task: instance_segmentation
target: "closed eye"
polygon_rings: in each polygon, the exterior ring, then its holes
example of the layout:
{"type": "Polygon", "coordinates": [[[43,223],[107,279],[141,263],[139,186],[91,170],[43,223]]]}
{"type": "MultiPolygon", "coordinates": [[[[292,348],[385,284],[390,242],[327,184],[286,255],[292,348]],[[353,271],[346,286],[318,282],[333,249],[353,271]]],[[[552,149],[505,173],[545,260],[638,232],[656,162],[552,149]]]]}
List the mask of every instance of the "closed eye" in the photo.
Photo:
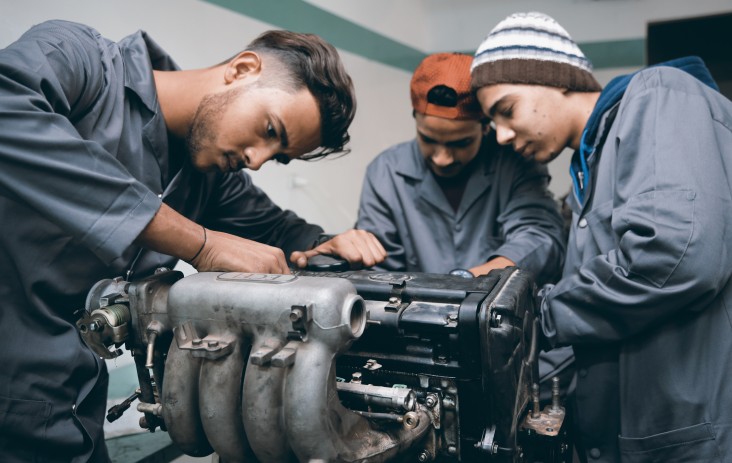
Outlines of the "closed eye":
{"type": "Polygon", "coordinates": [[[271,123],[268,123],[267,126],[266,130],[266,134],[268,138],[276,138],[278,137],[277,132],[271,123]]]}
{"type": "Polygon", "coordinates": [[[507,118],[511,118],[513,113],[513,109],[514,105],[512,104],[510,105],[501,107],[498,112],[502,117],[507,118]]]}

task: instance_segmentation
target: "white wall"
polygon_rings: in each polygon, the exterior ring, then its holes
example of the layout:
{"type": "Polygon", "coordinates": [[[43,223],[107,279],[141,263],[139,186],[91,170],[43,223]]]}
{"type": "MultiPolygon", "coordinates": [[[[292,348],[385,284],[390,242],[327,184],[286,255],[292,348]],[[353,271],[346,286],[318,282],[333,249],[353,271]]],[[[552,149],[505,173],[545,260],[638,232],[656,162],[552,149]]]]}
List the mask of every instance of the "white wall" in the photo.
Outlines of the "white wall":
{"type": "Polygon", "coordinates": [[[523,11],[539,11],[554,17],[576,40],[581,42],[632,39],[640,38],[645,36],[647,22],[706,15],[732,11],[731,0],[489,0],[371,0],[359,2],[336,0],[306,0],[311,3],[352,21],[383,33],[397,40],[427,52],[466,50],[474,50],[493,27],[511,13],[523,11]]]}
{"type": "MultiPolygon", "coordinates": [[[[410,74],[346,52],[341,52],[344,63],[355,83],[358,105],[357,115],[351,129],[351,154],[339,159],[314,162],[294,162],[286,167],[269,163],[262,171],[253,173],[256,184],[262,188],[282,207],[294,210],[309,221],[320,224],[329,232],[338,232],[352,227],[356,218],[358,201],[365,165],[382,149],[413,136],[414,128],[408,94],[410,74]]],[[[91,0],[0,0],[0,48],[7,46],[31,26],[48,19],[66,19],[89,24],[111,39],[117,40],[139,29],[144,29],[185,69],[208,66],[225,59],[239,51],[259,33],[275,27],[199,0],[126,0],[122,2],[91,0]]]]}

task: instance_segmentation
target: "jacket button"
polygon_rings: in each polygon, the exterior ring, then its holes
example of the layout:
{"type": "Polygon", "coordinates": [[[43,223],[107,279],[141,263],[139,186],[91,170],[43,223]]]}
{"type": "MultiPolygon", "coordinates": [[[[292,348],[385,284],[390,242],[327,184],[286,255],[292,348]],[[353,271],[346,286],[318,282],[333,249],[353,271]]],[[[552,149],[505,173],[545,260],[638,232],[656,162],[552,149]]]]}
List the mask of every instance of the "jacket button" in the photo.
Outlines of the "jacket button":
{"type": "Polygon", "coordinates": [[[601,454],[601,451],[597,448],[592,448],[589,453],[591,457],[591,458],[596,459],[600,458],[601,454]]]}
{"type": "Polygon", "coordinates": [[[461,232],[462,226],[462,225],[458,223],[458,224],[455,225],[454,229],[459,232],[460,230],[461,232]]]}
{"type": "Polygon", "coordinates": [[[587,220],[584,218],[583,218],[579,220],[578,225],[579,228],[585,228],[587,225],[587,220]]]}
{"type": "Polygon", "coordinates": [[[588,373],[587,369],[579,369],[578,371],[578,375],[583,378],[587,376],[588,373]]]}

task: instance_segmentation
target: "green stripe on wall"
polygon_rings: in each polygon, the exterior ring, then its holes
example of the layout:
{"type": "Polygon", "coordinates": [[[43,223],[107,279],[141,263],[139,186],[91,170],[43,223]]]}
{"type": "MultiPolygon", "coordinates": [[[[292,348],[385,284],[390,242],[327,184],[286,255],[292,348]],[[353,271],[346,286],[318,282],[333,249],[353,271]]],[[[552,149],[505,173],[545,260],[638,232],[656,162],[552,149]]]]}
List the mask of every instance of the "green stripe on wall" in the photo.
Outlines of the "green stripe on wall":
{"type": "Polygon", "coordinates": [[[645,39],[631,39],[629,40],[622,40],[595,42],[587,42],[578,44],[580,48],[590,61],[592,62],[594,69],[629,67],[641,67],[645,65],[645,50],[646,44],[645,39]]]}
{"type": "Polygon", "coordinates": [[[251,17],[284,29],[300,32],[316,33],[338,48],[387,65],[412,72],[427,54],[396,41],[300,0],[205,0],[210,3],[215,4],[246,16],[251,17]]]}
{"type": "MultiPolygon", "coordinates": [[[[235,12],[273,25],[280,28],[294,31],[316,33],[338,48],[387,65],[412,72],[427,54],[354,23],[301,0],[204,0],[210,3],[220,6],[235,12]]],[[[645,39],[636,39],[579,43],[580,47],[593,64],[595,69],[626,67],[640,67],[645,65],[645,39]]],[[[472,55],[474,50],[462,52],[472,55]]]]}

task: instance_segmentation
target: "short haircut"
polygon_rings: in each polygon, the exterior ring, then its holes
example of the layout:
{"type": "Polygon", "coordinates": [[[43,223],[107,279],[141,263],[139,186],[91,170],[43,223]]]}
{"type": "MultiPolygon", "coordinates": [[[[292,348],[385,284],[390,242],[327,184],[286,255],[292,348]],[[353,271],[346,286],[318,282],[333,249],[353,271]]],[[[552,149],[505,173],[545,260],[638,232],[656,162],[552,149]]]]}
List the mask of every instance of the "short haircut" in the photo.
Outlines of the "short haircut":
{"type": "Polygon", "coordinates": [[[306,160],[321,158],[334,153],[347,153],[351,150],[344,148],[350,139],[348,129],[354,117],[356,109],[356,101],[352,80],[345,70],[337,50],[330,44],[317,35],[280,30],[271,30],[263,33],[250,43],[246,50],[256,52],[264,56],[274,57],[285,69],[288,75],[275,78],[275,83],[296,90],[306,87],[318,102],[321,119],[321,141],[320,148],[299,158],[306,160]]]}

